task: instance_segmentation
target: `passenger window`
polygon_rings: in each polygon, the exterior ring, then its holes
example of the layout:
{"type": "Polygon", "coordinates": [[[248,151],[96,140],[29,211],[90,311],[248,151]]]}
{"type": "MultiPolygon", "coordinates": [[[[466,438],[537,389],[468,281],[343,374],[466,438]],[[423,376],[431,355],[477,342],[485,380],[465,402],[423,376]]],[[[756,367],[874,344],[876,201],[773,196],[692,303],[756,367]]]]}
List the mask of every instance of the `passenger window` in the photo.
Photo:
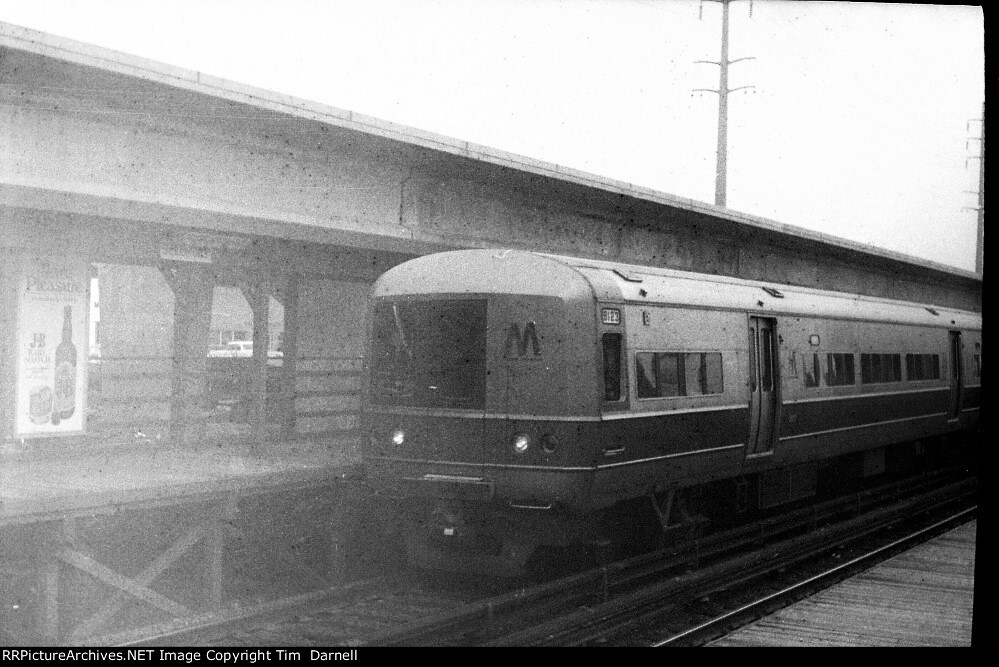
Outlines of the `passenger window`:
{"type": "Polygon", "coordinates": [[[683,388],[681,384],[682,373],[679,368],[680,355],[672,354],[657,354],[658,395],[666,397],[677,396],[683,394],[683,388]]]}
{"type": "Polygon", "coordinates": [[[721,353],[703,353],[700,355],[703,370],[704,394],[720,394],[724,392],[723,378],[722,357],[721,353]]]}
{"type": "Polygon", "coordinates": [[[602,338],[604,369],[604,401],[620,401],[622,397],[621,386],[621,357],[622,335],[618,333],[605,333],[602,338]]]}
{"type": "Polygon", "coordinates": [[[637,353],[636,358],[637,382],[637,392],[639,398],[648,398],[657,396],[655,361],[655,355],[652,353],[637,353]]]}
{"type": "Polygon", "coordinates": [[[928,358],[924,362],[924,368],[928,374],[928,379],[941,379],[940,370],[939,355],[932,354],[934,355],[924,355],[928,358]]]}
{"type": "Polygon", "coordinates": [[[684,376],[684,385],[687,395],[701,395],[705,393],[704,388],[704,367],[702,361],[702,355],[698,354],[687,354],[683,356],[684,376]]]}
{"type": "Polygon", "coordinates": [[[916,381],[940,379],[940,372],[939,355],[935,354],[906,354],[906,370],[907,380],[912,381],[916,381]]]}
{"type": "Polygon", "coordinates": [[[854,355],[850,353],[827,353],[827,359],[826,382],[827,386],[838,386],[851,385],[855,384],[854,359],[854,355]]]}
{"type": "Polygon", "coordinates": [[[636,369],[638,377],[638,398],[653,398],[715,394],[720,394],[724,391],[721,353],[637,353],[636,358],[636,369]]]}
{"type": "Polygon", "coordinates": [[[820,359],[818,354],[812,354],[802,353],[802,365],[804,373],[804,387],[809,388],[818,387],[820,382],[820,359]]]}
{"type": "Polygon", "coordinates": [[[875,354],[861,353],[861,380],[863,384],[874,383],[898,382],[902,380],[901,372],[901,354],[875,354]]]}

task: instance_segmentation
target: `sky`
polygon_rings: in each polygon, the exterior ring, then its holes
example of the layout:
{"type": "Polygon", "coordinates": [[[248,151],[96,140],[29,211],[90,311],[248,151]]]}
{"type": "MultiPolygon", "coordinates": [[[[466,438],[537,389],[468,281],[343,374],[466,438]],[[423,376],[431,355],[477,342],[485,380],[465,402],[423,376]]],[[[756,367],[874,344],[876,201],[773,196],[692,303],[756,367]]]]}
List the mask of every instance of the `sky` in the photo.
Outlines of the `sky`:
{"type": "MultiPolygon", "coordinates": [[[[557,164],[687,198],[714,203],[718,95],[718,76],[720,56],[722,6],[716,1],[678,0],[160,0],[0,0],[0,20],[557,164]]],[[[739,0],[730,3],[730,60],[747,58],[731,65],[729,88],[744,87],[729,96],[727,208],[971,271],[975,269],[980,142],[984,94],[984,17],[976,6],[739,0]]]]}

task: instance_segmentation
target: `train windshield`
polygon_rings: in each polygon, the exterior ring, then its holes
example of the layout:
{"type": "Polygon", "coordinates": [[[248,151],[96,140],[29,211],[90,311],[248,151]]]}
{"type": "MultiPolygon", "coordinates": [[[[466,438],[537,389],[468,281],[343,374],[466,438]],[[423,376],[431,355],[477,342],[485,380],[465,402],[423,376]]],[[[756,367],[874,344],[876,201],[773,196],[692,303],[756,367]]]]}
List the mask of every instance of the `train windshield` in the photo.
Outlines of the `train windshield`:
{"type": "Polygon", "coordinates": [[[418,407],[484,409],[486,370],[486,299],[437,299],[433,300],[385,301],[376,303],[374,312],[371,378],[371,400],[380,404],[418,407]]]}

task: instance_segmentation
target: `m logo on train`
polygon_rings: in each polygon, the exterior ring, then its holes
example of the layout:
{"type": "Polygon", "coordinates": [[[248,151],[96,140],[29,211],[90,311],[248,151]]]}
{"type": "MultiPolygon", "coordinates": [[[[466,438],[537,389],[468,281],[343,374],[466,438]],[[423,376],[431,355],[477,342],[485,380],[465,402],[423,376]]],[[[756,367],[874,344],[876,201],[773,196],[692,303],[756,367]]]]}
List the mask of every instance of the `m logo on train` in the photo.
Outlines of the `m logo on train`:
{"type": "Polygon", "coordinates": [[[512,323],[509,328],[504,348],[504,359],[524,359],[539,358],[541,354],[541,349],[536,330],[535,322],[531,321],[526,323],[522,336],[518,323],[512,323]],[[528,346],[531,346],[532,354],[528,355],[528,346]]]}

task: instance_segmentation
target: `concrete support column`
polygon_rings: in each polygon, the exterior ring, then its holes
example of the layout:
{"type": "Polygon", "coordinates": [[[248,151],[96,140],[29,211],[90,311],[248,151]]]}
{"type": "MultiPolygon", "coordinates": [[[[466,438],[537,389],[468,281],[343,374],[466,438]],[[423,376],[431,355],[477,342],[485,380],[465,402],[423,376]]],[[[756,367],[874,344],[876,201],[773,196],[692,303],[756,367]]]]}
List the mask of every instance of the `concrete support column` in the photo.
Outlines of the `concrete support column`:
{"type": "Polygon", "coordinates": [[[253,355],[249,380],[249,417],[251,428],[252,447],[261,452],[266,444],[267,404],[267,371],[269,332],[269,311],[270,287],[267,281],[263,280],[257,275],[242,283],[242,290],[253,312],[253,355]]]}
{"type": "Polygon", "coordinates": [[[284,334],[282,350],[282,368],[280,388],[280,413],[282,417],[282,433],[284,437],[292,437],[295,429],[295,392],[296,362],[298,346],[298,299],[299,277],[297,273],[278,281],[274,296],[284,307],[284,334]]]}
{"type": "Polygon", "coordinates": [[[207,372],[207,354],[214,280],[212,272],[206,267],[196,265],[174,264],[160,268],[175,295],[171,408],[170,423],[171,440],[175,443],[185,445],[196,445],[203,440],[206,428],[205,391],[207,372]]]}

